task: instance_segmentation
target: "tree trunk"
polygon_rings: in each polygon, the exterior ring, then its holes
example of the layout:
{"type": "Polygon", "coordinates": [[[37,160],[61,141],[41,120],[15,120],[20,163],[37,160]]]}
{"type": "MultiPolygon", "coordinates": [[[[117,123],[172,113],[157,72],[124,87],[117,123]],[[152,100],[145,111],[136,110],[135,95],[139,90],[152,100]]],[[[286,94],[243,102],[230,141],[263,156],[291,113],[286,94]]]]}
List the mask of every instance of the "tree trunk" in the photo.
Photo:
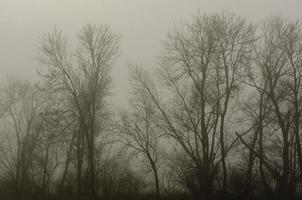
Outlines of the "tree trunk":
{"type": "Polygon", "coordinates": [[[46,154],[44,166],[43,173],[42,189],[43,193],[45,193],[46,186],[46,182],[47,170],[48,165],[49,149],[49,144],[46,149],[46,154]]]}
{"type": "Polygon", "coordinates": [[[160,197],[160,193],[159,182],[158,173],[155,165],[155,163],[153,167],[152,165],[152,167],[154,174],[155,182],[156,194],[156,198],[159,199],[160,197]]]}
{"type": "Polygon", "coordinates": [[[96,197],[96,192],[95,175],[95,170],[94,153],[94,132],[92,127],[89,128],[91,128],[90,131],[88,130],[87,129],[86,136],[88,152],[88,183],[89,181],[88,190],[90,195],[92,199],[95,199],[96,197]]]}
{"type": "Polygon", "coordinates": [[[74,141],[75,135],[75,133],[73,133],[73,134],[70,146],[69,147],[67,154],[67,156],[66,160],[63,174],[62,179],[60,184],[60,188],[61,189],[59,189],[62,193],[64,185],[68,169],[70,160],[70,157],[74,141]]]}
{"type": "Polygon", "coordinates": [[[224,126],[225,110],[221,117],[220,132],[220,138],[221,154],[221,158],[223,174],[223,178],[222,187],[223,193],[227,194],[227,175],[226,158],[225,152],[224,135],[224,126]]]}
{"type": "Polygon", "coordinates": [[[82,130],[83,132],[82,128],[80,128],[78,133],[77,144],[77,192],[79,196],[82,192],[82,173],[83,155],[83,139],[84,141],[82,130]]]}
{"type": "Polygon", "coordinates": [[[245,191],[245,195],[248,196],[251,194],[251,189],[252,175],[254,163],[255,157],[254,152],[251,150],[256,148],[255,147],[257,139],[258,133],[258,129],[255,133],[255,134],[252,140],[252,145],[250,150],[249,153],[248,165],[246,181],[245,191]]]}

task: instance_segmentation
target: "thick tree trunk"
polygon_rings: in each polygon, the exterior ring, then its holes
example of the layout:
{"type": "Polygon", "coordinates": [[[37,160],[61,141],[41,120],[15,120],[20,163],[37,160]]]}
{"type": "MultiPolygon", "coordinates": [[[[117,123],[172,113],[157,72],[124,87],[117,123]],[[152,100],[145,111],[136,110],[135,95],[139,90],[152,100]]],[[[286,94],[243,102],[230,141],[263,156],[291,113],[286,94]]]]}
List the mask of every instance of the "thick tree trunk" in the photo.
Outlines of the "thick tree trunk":
{"type": "Polygon", "coordinates": [[[209,167],[207,166],[200,166],[198,170],[198,178],[199,184],[198,199],[202,200],[206,200],[209,199],[213,191],[213,183],[214,177],[213,179],[212,174],[209,167]]]}

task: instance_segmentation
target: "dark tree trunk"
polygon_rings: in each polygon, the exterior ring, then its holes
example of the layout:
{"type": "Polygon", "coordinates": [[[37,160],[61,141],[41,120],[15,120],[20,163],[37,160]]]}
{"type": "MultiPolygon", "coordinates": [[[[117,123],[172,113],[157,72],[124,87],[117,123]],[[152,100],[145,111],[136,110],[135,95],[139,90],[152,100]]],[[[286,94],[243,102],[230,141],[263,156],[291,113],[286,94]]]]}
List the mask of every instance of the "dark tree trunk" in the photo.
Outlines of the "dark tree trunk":
{"type": "Polygon", "coordinates": [[[83,156],[83,140],[84,140],[82,131],[83,131],[81,127],[79,130],[77,141],[77,192],[79,196],[82,192],[82,174],[83,156]]]}
{"type": "Polygon", "coordinates": [[[221,117],[220,132],[220,138],[221,154],[221,159],[223,174],[222,187],[223,193],[227,194],[227,175],[226,158],[225,148],[224,133],[224,124],[225,112],[224,112],[221,117]]]}
{"type": "Polygon", "coordinates": [[[156,196],[158,200],[160,197],[160,191],[159,184],[158,173],[156,169],[154,171],[155,180],[156,192],[156,196]]]}
{"type": "Polygon", "coordinates": [[[42,189],[43,193],[47,191],[45,191],[46,187],[47,173],[48,164],[49,150],[49,146],[47,146],[46,151],[45,163],[44,164],[43,174],[42,189]]]}
{"type": "Polygon", "coordinates": [[[60,185],[60,189],[58,189],[62,192],[63,190],[66,177],[70,161],[70,157],[74,141],[75,137],[75,132],[72,137],[72,138],[67,154],[65,165],[63,174],[62,179],[60,185]]]}
{"type": "Polygon", "coordinates": [[[94,152],[94,132],[93,127],[90,127],[90,130],[87,130],[86,135],[87,144],[88,152],[88,191],[91,198],[91,199],[95,199],[96,197],[96,192],[95,175],[95,171],[94,152]]]}
{"type": "Polygon", "coordinates": [[[249,152],[248,166],[247,173],[245,188],[245,194],[246,196],[250,196],[252,191],[251,192],[251,187],[252,179],[253,169],[255,158],[255,157],[254,153],[252,149],[255,149],[256,143],[257,142],[258,130],[257,130],[252,140],[251,148],[249,152]]]}

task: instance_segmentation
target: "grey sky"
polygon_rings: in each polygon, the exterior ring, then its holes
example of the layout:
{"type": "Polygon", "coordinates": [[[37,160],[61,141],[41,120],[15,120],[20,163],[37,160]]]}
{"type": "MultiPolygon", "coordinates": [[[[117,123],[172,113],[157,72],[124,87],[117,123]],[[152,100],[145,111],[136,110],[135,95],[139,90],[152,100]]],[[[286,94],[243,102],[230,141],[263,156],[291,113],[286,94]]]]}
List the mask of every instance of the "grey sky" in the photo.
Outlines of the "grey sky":
{"type": "Polygon", "coordinates": [[[100,24],[108,24],[114,32],[118,32],[123,34],[121,45],[122,54],[119,58],[112,73],[114,84],[113,93],[116,95],[112,97],[113,104],[122,105],[125,101],[127,89],[127,62],[135,62],[143,64],[149,68],[154,67],[156,61],[155,57],[160,54],[161,48],[161,42],[165,37],[168,30],[176,23],[183,19],[187,20],[199,10],[202,13],[208,13],[225,11],[241,15],[255,22],[258,22],[272,15],[282,15],[292,19],[302,19],[302,0],[0,0],[0,79],[4,80],[6,76],[12,76],[24,78],[37,78],[36,69],[40,66],[34,58],[37,55],[39,43],[43,34],[51,31],[56,27],[72,38],[74,38],[83,25],[87,23],[100,24]]]}

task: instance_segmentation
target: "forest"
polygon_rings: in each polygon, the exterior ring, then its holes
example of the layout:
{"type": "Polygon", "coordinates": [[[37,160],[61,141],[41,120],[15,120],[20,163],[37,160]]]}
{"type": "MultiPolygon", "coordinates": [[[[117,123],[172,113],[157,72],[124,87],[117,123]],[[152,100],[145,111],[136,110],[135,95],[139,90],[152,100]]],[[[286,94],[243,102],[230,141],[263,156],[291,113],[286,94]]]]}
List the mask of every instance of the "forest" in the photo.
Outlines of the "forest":
{"type": "Polygon", "coordinates": [[[39,64],[38,81],[8,78],[0,85],[0,199],[9,200],[21,199],[28,200],[44,199],[107,200],[131,199],[136,200],[160,200],[265,199],[302,199],[302,91],[302,31],[301,20],[293,21],[281,16],[274,16],[256,24],[238,15],[225,13],[197,14],[185,21],[176,23],[163,39],[162,50],[158,54],[156,66],[145,66],[134,61],[128,65],[130,89],[127,107],[118,109],[110,104],[111,90],[114,79],[110,73],[121,53],[120,43],[123,39],[122,33],[114,33],[108,25],[87,24],[76,34],[77,42],[70,44],[66,35],[58,29],[43,35],[38,51],[37,60],[39,64]]]}

